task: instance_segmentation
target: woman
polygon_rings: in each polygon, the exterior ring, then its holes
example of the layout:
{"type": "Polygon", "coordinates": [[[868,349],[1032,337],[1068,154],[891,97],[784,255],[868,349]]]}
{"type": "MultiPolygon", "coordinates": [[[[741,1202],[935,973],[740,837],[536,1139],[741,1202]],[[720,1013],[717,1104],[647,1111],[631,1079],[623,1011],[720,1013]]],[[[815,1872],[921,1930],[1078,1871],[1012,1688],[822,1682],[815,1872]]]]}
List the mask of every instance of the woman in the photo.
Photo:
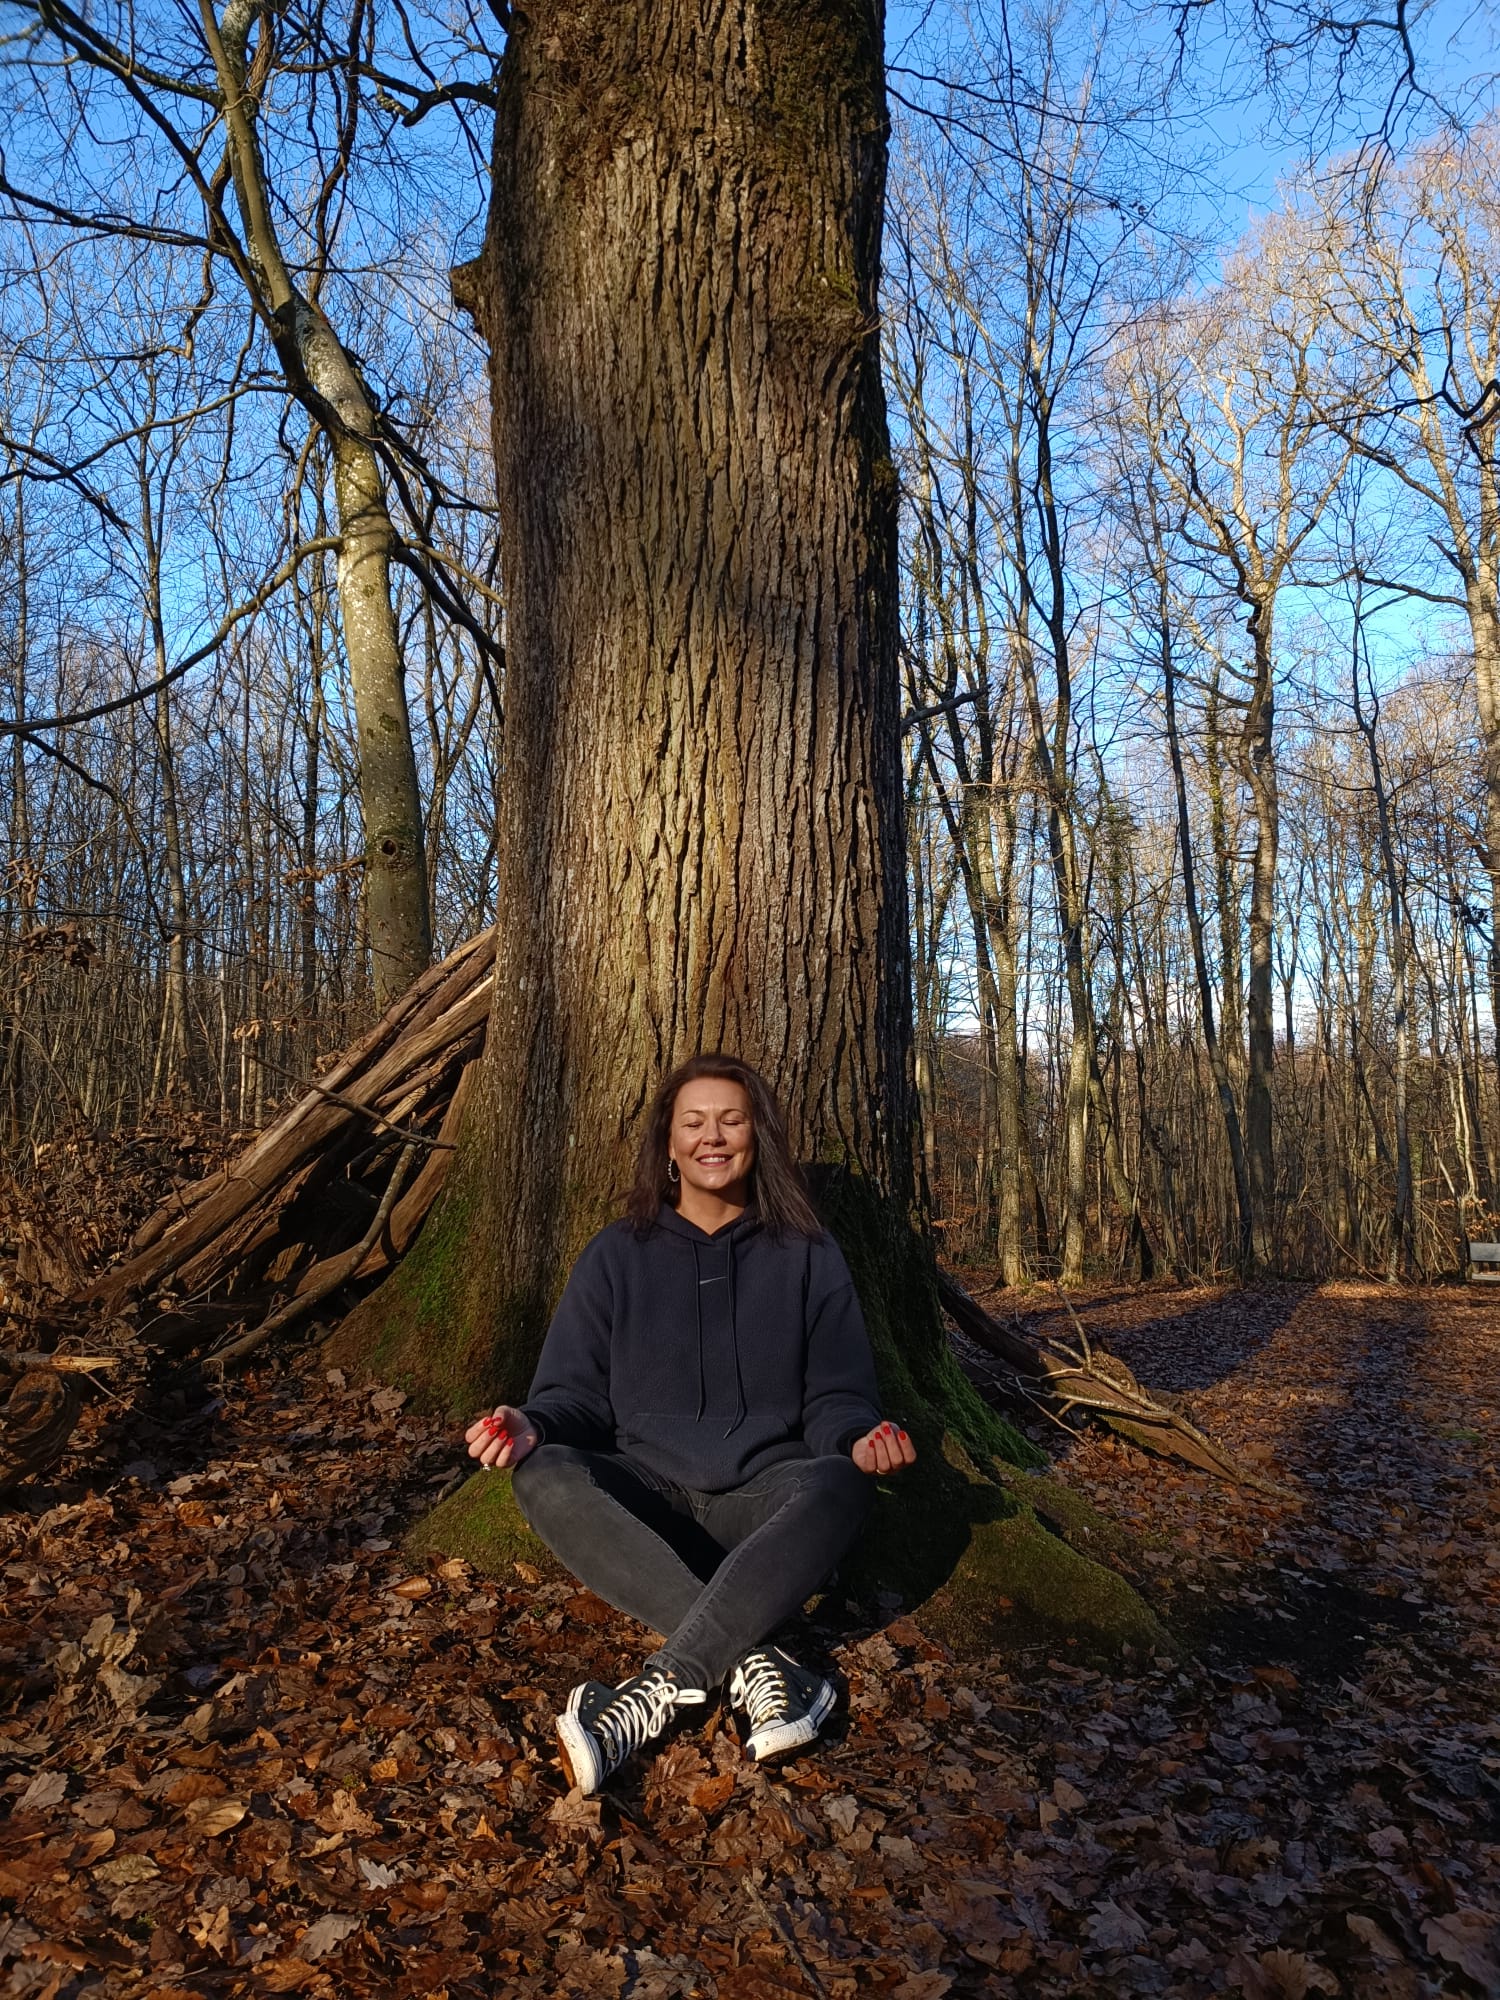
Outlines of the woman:
{"type": "Polygon", "coordinates": [[[579,1256],[550,1326],[527,1403],[478,1418],[466,1431],[469,1453],[488,1468],[512,1467],[516,1500],[532,1526],[586,1586],[666,1639],[637,1675],[616,1689],[590,1680],[572,1691],[556,1726],[569,1783],[592,1793],[636,1750],[658,1737],[679,1708],[702,1704],[722,1682],[749,1723],[748,1754],[760,1760],[811,1742],[835,1702],[834,1686],[795,1663],[770,1637],[826,1579],[853,1541],[871,1504],[870,1482],[916,1461],[906,1432],[880,1418],[871,1351],[847,1264],[810,1207],[771,1088],[753,1068],[731,1055],[699,1054],[669,1076],[651,1106],[625,1219],[599,1232],[579,1256]]]}

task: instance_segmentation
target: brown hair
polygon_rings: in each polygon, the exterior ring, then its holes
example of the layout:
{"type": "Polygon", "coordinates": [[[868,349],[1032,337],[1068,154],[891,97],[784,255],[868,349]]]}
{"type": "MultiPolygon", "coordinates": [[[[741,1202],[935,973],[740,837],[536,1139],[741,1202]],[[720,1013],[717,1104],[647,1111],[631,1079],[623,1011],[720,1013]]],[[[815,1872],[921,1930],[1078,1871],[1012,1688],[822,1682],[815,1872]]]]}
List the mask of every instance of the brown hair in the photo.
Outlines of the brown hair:
{"type": "Polygon", "coordinates": [[[756,1150],[751,1177],[752,1199],[763,1222],[772,1235],[796,1234],[816,1240],[825,1233],[813,1207],[801,1173],[792,1156],[779,1103],[766,1078],[739,1057],[721,1052],[701,1052],[680,1065],[661,1083],[648,1112],[626,1211],[642,1236],[654,1225],[663,1199],[676,1206],[676,1192],[667,1177],[669,1135],[676,1097],[683,1085],[704,1076],[736,1082],[745,1092],[751,1106],[756,1150]]]}

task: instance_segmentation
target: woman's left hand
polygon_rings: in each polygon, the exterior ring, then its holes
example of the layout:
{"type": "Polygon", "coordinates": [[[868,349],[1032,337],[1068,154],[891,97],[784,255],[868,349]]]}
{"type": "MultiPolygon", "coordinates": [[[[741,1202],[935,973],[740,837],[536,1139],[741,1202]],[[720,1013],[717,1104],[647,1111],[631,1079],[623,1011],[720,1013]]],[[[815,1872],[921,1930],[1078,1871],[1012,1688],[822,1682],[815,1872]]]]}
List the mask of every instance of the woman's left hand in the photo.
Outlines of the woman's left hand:
{"type": "Polygon", "coordinates": [[[891,1422],[883,1422],[853,1444],[850,1454],[859,1470],[874,1476],[887,1476],[915,1463],[917,1454],[906,1432],[891,1422]]]}

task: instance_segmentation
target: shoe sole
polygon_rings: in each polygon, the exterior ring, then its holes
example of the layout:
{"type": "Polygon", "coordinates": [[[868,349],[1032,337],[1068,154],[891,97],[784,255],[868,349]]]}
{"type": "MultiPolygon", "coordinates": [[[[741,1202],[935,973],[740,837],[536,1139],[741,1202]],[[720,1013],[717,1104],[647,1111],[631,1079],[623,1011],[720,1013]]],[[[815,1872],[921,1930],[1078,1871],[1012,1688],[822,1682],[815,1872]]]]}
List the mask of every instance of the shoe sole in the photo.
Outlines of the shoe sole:
{"type": "Polygon", "coordinates": [[[823,1722],[834,1707],[838,1693],[831,1683],[825,1681],[811,1707],[804,1716],[795,1721],[754,1733],[749,1739],[746,1749],[752,1761],[763,1762],[804,1746],[815,1739],[823,1722]]]}
{"type": "Polygon", "coordinates": [[[604,1777],[593,1739],[573,1712],[566,1710],[556,1718],[555,1726],[561,1764],[570,1786],[589,1796],[600,1788],[604,1777]]]}

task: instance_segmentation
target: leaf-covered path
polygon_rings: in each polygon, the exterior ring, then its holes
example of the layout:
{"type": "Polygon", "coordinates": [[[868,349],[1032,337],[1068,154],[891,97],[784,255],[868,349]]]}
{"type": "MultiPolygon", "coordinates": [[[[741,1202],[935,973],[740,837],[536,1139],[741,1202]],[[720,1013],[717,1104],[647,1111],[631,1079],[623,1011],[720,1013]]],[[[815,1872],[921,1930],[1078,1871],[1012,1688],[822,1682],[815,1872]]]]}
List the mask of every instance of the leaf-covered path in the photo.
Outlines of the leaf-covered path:
{"type": "MultiPolygon", "coordinates": [[[[1063,1445],[1060,1473],[1141,1534],[1140,1582],[1190,1644],[1180,1658],[1104,1675],[1067,1656],[950,1662],[907,1622],[821,1633],[849,1687],[848,1714],[813,1752],[768,1774],[745,1762],[717,1714],[595,1803],[568,1799],[551,1754],[551,1708],[582,1674],[618,1678],[638,1661],[639,1635],[571,1586],[410,1563],[399,1536],[457,1467],[454,1435],[408,1415],[397,1396],[305,1370],[236,1383],[223,1403],[169,1428],[137,1406],[96,1405],[51,1486],[2,1519],[0,1979],[16,1995],[724,1996],[1163,1995],[1500,1994],[1500,1476],[1500,1297],[1339,1286],[1231,1293],[1117,1290],[1090,1300],[1083,1317],[1150,1384],[1181,1393],[1194,1417],[1292,1490],[1283,1497],[1229,1490],[1098,1437],[1063,1445]]],[[[1046,1316],[1047,1300],[990,1295],[991,1310],[1046,1316]]]]}

